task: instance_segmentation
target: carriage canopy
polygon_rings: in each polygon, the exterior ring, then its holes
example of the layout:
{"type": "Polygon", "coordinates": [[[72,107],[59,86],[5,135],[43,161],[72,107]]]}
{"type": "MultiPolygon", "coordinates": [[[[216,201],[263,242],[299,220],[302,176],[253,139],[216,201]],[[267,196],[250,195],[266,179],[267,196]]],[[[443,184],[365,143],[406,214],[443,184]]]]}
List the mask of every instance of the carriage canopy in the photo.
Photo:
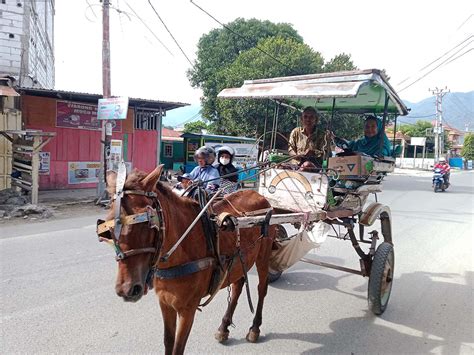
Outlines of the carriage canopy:
{"type": "Polygon", "coordinates": [[[270,99],[282,102],[298,107],[312,106],[321,111],[332,111],[354,113],[363,113],[384,114],[386,94],[388,99],[387,113],[404,116],[408,114],[408,109],[388,82],[385,72],[377,69],[363,70],[337,72],[253,80],[246,80],[240,88],[228,88],[221,91],[218,96],[219,98],[230,99],[246,98],[253,99],[270,99]]]}

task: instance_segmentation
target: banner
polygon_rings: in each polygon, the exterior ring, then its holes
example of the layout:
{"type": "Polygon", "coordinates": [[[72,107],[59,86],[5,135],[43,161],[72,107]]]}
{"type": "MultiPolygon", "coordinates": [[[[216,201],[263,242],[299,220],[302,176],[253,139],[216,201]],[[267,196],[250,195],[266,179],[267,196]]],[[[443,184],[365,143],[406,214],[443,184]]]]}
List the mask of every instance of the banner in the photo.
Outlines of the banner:
{"type": "Polygon", "coordinates": [[[127,115],[128,107],[128,101],[129,103],[128,97],[118,97],[114,98],[98,99],[98,120],[122,120],[126,119],[127,115]]]}
{"type": "MultiPolygon", "coordinates": [[[[101,123],[97,118],[97,105],[83,103],[79,103],[67,101],[57,101],[56,106],[56,126],[59,127],[92,130],[101,130],[101,123]]],[[[111,121],[114,132],[121,132],[121,121],[111,121]]]]}
{"type": "Polygon", "coordinates": [[[99,179],[100,166],[100,162],[68,162],[68,184],[98,183],[99,179]]]}
{"type": "Polygon", "coordinates": [[[109,161],[108,170],[118,171],[118,166],[119,164],[122,160],[122,140],[118,140],[112,139],[114,140],[111,140],[110,152],[110,156],[109,161]]]}
{"type": "Polygon", "coordinates": [[[39,174],[42,175],[49,175],[50,173],[50,152],[40,152],[39,155],[39,174]]]}
{"type": "Polygon", "coordinates": [[[251,166],[256,165],[257,161],[257,149],[256,144],[246,143],[222,143],[206,142],[205,145],[213,148],[216,152],[216,159],[217,157],[217,153],[219,148],[223,146],[228,146],[234,149],[235,155],[233,161],[233,165],[238,168],[247,168],[251,166]]]}

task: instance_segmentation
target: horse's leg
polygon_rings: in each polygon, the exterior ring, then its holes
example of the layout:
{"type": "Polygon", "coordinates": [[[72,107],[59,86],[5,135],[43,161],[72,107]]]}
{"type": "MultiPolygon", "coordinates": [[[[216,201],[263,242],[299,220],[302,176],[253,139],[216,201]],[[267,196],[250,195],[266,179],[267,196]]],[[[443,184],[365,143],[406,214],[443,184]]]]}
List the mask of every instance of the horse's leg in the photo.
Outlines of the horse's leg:
{"type": "Polygon", "coordinates": [[[262,314],[264,299],[267,293],[268,285],[268,280],[269,260],[271,252],[271,241],[269,244],[267,239],[267,243],[262,243],[256,262],[257,271],[259,279],[258,290],[258,302],[253,323],[246,337],[247,341],[254,343],[258,341],[259,336],[260,332],[260,327],[262,323],[262,314]]]}
{"type": "Polygon", "coordinates": [[[178,312],[178,325],[177,329],[176,338],[173,351],[173,355],[180,355],[184,354],[185,347],[193,324],[194,320],[195,313],[197,308],[197,304],[195,308],[191,308],[178,312]]]}
{"type": "Polygon", "coordinates": [[[238,299],[242,291],[244,283],[244,278],[241,278],[236,282],[231,285],[231,298],[226,311],[222,319],[221,325],[220,325],[216,334],[215,335],[216,340],[222,343],[228,340],[229,332],[228,327],[232,324],[232,320],[233,314],[237,305],[238,299]]]}
{"type": "Polygon", "coordinates": [[[170,306],[160,302],[160,306],[162,313],[164,325],[164,336],[165,354],[170,355],[172,354],[175,341],[176,326],[177,314],[175,310],[170,306]]]}

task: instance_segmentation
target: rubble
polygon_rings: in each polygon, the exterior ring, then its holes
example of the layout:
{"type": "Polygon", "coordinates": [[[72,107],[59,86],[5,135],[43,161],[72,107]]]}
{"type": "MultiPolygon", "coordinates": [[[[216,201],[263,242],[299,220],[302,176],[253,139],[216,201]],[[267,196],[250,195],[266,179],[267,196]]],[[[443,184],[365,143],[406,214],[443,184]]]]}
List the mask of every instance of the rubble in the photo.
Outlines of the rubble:
{"type": "Polygon", "coordinates": [[[27,198],[23,196],[18,192],[13,189],[5,189],[0,191],[0,218],[7,219],[14,217],[27,219],[34,216],[35,219],[40,218],[50,218],[53,214],[53,210],[46,206],[29,204],[27,198]]]}

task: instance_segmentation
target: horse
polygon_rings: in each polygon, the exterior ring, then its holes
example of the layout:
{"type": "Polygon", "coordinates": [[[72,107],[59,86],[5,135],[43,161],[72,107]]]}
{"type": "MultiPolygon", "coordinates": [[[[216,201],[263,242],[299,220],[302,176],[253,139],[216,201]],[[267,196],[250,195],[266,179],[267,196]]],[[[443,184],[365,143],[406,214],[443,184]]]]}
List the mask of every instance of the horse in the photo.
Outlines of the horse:
{"type": "MultiPolygon", "coordinates": [[[[108,233],[109,242],[113,241],[117,253],[118,269],[115,287],[116,294],[127,302],[136,302],[148,292],[149,287],[154,287],[162,313],[164,325],[164,345],[166,354],[183,354],[193,323],[195,315],[203,298],[210,294],[209,287],[217,260],[208,249],[203,223],[198,222],[169,258],[164,258],[165,253],[172,248],[202,210],[194,199],[179,196],[172,192],[170,188],[159,181],[164,165],[160,165],[155,170],[148,174],[135,169],[128,175],[121,191],[116,191],[117,173],[107,174],[107,188],[110,196],[115,196],[106,221],[98,221],[98,229],[99,239],[108,233]],[[184,270],[188,270],[187,274],[176,275],[184,270]]],[[[216,287],[221,289],[230,286],[230,300],[215,337],[221,344],[229,338],[229,327],[232,323],[232,318],[245,282],[246,272],[255,264],[258,275],[258,301],[254,318],[246,338],[250,342],[257,342],[259,337],[264,299],[267,293],[268,281],[269,260],[275,235],[274,226],[269,226],[265,237],[259,227],[240,229],[239,234],[235,231],[219,231],[219,254],[227,257],[227,277],[216,287]]],[[[244,215],[248,212],[260,210],[270,210],[271,206],[265,198],[253,190],[242,190],[226,196],[211,207],[216,215],[226,212],[233,215],[244,215]]]]}

